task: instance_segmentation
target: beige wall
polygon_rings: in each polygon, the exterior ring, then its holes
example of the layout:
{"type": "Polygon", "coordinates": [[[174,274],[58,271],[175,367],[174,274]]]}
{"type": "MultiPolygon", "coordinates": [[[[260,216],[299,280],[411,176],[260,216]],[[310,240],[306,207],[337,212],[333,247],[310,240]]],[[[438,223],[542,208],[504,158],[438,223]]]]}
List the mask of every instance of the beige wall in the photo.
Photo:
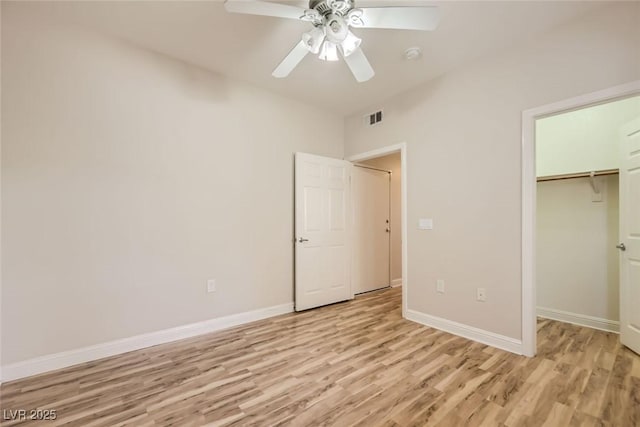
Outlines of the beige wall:
{"type": "Polygon", "coordinates": [[[536,121],[536,170],[537,176],[545,176],[613,169],[618,169],[619,165],[618,132],[622,126],[640,115],[640,95],[630,98],[578,110],[541,119],[536,121]]]}
{"type": "Polygon", "coordinates": [[[392,171],[390,187],[391,234],[390,239],[390,261],[391,280],[402,280],[402,252],[401,254],[402,242],[401,205],[401,158],[400,153],[395,153],[390,155],[368,160],[360,163],[387,170],[392,171]]]}
{"type": "Polygon", "coordinates": [[[343,156],[343,123],[342,118],[110,38],[40,22],[19,14],[17,5],[3,4],[2,23],[2,266],[2,360],[4,364],[240,312],[292,302],[293,152],[300,151],[335,157],[343,156]],[[206,279],[217,278],[217,293],[206,294],[206,279]],[[322,122],[323,132],[308,132],[322,122]]]}
{"type": "Polygon", "coordinates": [[[616,248],[619,232],[618,175],[596,178],[602,194],[602,202],[592,202],[592,191],[589,178],[570,179],[557,181],[539,182],[537,186],[537,305],[542,308],[558,310],[615,321],[619,321],[619,254],[616,248]]]}
{"type": "Polygon", "coordinates": [[[517,339],[521,337],[521,117],[523,110],[635,80],[640,79],[640,25],[640,3],[616,3],[554,30],[526,44],[481,59],[431,82],[377,104],[385,109],[385,119],[379,126],[367,127],[361,123],[365,109],[346,120],[346,154],[351,155],[402,142],[407,142],[408,234],[408,308],[517,339]],[[434,229],[429,231],[416,229],[420,217],[434,219],[434,229]],[[476,302],[476,287],[487,288],[487,302],[476,302]],[[436,293],[436,279],[446,279],[446,293],[440,296],[436,293]]]}

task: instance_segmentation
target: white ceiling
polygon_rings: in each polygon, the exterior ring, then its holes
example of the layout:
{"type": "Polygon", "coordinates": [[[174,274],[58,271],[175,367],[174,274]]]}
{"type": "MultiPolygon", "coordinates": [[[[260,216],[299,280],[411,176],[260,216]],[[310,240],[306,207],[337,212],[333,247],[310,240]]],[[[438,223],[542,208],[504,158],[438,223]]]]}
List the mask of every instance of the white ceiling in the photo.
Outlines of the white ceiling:
{"type": "MultiPolygon", "coordinates": [[[[443,13],[439,28],[433,32],[361,29],[354,31],[363,38],[362,46],[377,74],[367,83],[356,83],[344,62],[324,62],[309,54],[287,79],[276,79],[271,76],[272,71],[311,25],[306,23],[292,20],[226,13],[222,1],[160,1],[50,2],[21,4],[34,12],[117,36],[141,46],[303,101],[344,114],[353,113],[462,65],[478,57],[529,39],[606,3],[589,1],[475,1],[471,2],[393,1],[357,1],[359,7],[391,5],[438,5],[443,13]],[[423,56],[419,61],[410,62],[403,59],[403,52],[412,45],[423,48],[423,56]]],[[[304,7],[306,2],[290,2],[304,7]]]]}

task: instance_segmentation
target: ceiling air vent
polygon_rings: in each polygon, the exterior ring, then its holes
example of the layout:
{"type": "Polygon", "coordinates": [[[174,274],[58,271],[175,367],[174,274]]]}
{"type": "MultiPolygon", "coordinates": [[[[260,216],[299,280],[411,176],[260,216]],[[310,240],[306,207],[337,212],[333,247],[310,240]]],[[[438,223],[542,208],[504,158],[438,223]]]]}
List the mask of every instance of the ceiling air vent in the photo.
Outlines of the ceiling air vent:
{"type": "Polygon", "coordinates": [[[372,126],[377,124],[381,122],[383,118],[383,111],[381,110],[364,116],[364,121],[366,125],[372,126]]]}

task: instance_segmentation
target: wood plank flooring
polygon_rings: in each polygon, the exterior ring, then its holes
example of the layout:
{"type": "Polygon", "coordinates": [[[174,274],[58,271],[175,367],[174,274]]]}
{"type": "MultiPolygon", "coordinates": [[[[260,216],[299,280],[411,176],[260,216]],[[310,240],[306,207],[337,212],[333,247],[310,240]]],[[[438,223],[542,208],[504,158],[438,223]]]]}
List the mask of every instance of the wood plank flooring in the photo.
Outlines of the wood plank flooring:
{"type": "MultiPolygon", "coordinates": [[[[45,408],[57,410],[57,420],[38,422],[48,426],[286,426],[508,426],[640,426],[640,356],[620,346],[617,335],[546,320],[539,321],[539,355],[534,358],[521,357],[401,319],[399,288],[364,295],[353,301],[296,314],[290,314],[187,340],[141,350],[1,385],[0,396],[4,419],[8,410],[45,408]]],[[[30,425],[36,422],[3,420],[1,426],[30,425]]]]}

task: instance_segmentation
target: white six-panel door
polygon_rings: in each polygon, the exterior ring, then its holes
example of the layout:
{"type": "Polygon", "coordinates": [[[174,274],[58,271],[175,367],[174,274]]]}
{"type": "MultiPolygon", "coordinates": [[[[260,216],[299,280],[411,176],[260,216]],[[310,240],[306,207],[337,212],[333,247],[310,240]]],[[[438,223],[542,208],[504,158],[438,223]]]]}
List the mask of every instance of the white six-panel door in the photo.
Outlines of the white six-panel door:
{"type": "Polygon", "coordinates": [[[621,250],[620,257],[620,310],[621,320],[620,335],[621,343],[637,353],[640,353],[640,117],[622,128],[620,146],[621,150],[620,169],[620,234],[621,242],[619,246],[621,250]]]}
{"type": "Polygon", "coordinates": [[[347,161],[302,153],[296,153],[295,160],[295,310],[299,311],[346,300],[352,297],[350,285],[350,232],[348,212],[350,211],[350,174],[351,164],[347,161]]]}
{"type": "Polygon", "coordinates": [[[355,294],[366,292],[390,286],[390,266],[389,249],[391,228],[390,219],[390,173],[382,171],[357,167],[352,168],[353,241],[353,248],[352,285],[355,294]]]}

